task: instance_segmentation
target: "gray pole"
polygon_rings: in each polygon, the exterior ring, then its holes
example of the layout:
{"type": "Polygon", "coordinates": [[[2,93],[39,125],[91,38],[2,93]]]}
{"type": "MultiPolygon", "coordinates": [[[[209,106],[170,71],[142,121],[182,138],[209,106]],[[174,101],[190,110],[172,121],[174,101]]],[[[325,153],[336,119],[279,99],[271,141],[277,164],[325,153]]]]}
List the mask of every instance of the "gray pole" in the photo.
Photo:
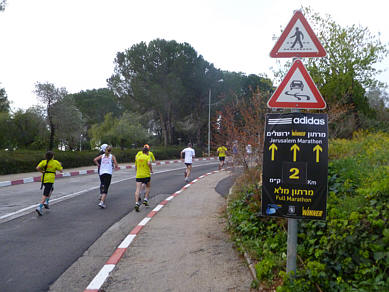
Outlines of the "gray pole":
{"type": "MultiPolygon", "coordinates": [[[[296,273],[297,250],[297,245],[298,223],[298,219],[288,218],[288,225],[287,246],[287,261],[286,272],[288,273],[292,271],[296,273]]],[[[291,112],[300,112],[300,110],[298,109],[291,109],[291,112]]],[[[297,59],[299,58],[293,58],[293,62],[297,59]]]]}
{"type": "Polygon", "coordinates": [[[298,224],[298,220],[296,219],[288,218],[288,225],[287,246],[287,261],[286,272],[288,273],[292,271],[296,274],[296,269],[297,247],[297,238],[298,224]]]}
{"type": "Polygon", "coordinates": [[[211,89],[209,89],[209,103],[208,120],[208,157],[210,157],[210,131],[211,133],[210,128],[210,121],[211,105],[211,89]]]}

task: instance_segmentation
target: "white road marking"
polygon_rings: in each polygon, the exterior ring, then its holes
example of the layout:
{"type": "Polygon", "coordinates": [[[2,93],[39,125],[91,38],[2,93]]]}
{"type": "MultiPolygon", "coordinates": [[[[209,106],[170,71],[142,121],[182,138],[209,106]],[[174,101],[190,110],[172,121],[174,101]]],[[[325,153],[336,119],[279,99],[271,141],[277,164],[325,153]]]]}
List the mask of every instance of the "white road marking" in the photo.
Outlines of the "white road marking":
{"type": "Polygon", "coordinates": [[[86,289],[91,290],[99,290],[100,288],[104,283],[110,272],[114,269],[115,265],[111,264],[105,264],[101,270],[99,272],[88,286],[86,289]]]}

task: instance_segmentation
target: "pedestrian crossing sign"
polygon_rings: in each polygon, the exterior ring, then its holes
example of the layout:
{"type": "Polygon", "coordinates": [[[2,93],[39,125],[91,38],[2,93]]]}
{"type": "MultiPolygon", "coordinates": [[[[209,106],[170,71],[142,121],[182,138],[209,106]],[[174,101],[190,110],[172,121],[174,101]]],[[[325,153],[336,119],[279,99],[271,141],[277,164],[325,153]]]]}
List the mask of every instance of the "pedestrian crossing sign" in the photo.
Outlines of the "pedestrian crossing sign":
{"type": "Polygon", "coordinates": [[[283,80],[269,100],[267,104],[269,108],[287,108],[310,109],[326,109],[326,103],[320,93],[309,74],[302,62],[300,60],[296,60],[283,80]]]}
{"type": "Polygon", "coordinates": [[[285,58],[296,57],[300,58],[305,57],[322,57],[326,56],[326,52],[315,34],[300,10],[297,10],[283,32],[273,48],[270,53],[270,56],[274,58],[285,58]]]}

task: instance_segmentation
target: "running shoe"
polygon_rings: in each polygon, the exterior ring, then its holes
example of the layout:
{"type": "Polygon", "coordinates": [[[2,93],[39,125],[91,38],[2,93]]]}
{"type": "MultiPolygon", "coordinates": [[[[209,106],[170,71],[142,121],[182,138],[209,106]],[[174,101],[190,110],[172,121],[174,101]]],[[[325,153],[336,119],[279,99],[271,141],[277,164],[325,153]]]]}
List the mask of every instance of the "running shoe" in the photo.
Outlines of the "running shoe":
{"type": "Polygon", "coordinates": [[[49,204],[47,203],[42,204],[44,205],[45,209],[50,209],[49,204]]]}
{"type": "Polygon", "coordinates": [[[140,204],[139,206],[138,201],[135,205],[135,207],[134,207],[136,212],[140,212],[139,211],[140,204]]]}
{"type": "Polygon", "coordinates": [[[37,207],[39,208],[35,208],[37,209],[35,210],[39,216],[42,216],[43,214],[41,208],[37,207]]]}
{"type": "Polygon", "coordinates": [[[144,199],[146,200],[143,200],[143,204],[146,206],[149,206],[149,204],[148,200],[144,199]]]}
{"type": "Polygon", "coordinates": [[[106,204],[105,206],[104,202],[100,201],[100,204],[99,202],[98,206],[103,209],[106,208],[106,204]]]}

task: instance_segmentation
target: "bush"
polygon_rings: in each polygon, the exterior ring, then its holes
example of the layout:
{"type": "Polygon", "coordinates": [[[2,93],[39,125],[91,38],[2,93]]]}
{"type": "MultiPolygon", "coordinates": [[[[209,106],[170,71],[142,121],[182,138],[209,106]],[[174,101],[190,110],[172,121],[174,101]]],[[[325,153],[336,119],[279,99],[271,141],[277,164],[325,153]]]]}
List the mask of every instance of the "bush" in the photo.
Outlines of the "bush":
{"type": "Polygon", "coordinates": [[[286,220],[263,217],[259,216],[261,202],[247,198],[247,190],[255,189],[254,185],[237,188],[238,192],[230,202],[228,207],[231,215],[231,229],[238,246],[244,246],[257,262],[255,266],[258,278],[272,288],[277,287],[278,292],[287,291],[389,291],[389,279],[387,275],[389,264],[389,230],[388,226],[389,208],[389,134],[379,133],[357,132],[351,140],[330,140],[329,155],[331,159],[329,166],[329,192],[327,206],[327,221],[299,220],[298,251],[299,260],[296,274],[292,276],[285,273],[286,239],[286,220]]]}
{"type": "MultiPolygon", "coordinates": [[[[14,151],[0,151],[0,173],[1,175],[28,172],[33,172],[40,161],[45,158],[45,151],[21,150],[14,151]]],[[[98,155],[98,151],[76,151],[72,152],[68,151],[55,151],[55,159],[61,162],[64,168],[73,168],[85,166],[93,166],[93,159],[98,155]]],[[[170,146],[168,147],[154,147],[151,149],[157,160],[176,159],[180,157],[180,152],[182,149],[176,146],[170,146]]],[[[117,158],[118,163],[133,163],[135,156],[139,149],[130,149],[122,150],[114,148],[112,152],[117,158]]]]}

